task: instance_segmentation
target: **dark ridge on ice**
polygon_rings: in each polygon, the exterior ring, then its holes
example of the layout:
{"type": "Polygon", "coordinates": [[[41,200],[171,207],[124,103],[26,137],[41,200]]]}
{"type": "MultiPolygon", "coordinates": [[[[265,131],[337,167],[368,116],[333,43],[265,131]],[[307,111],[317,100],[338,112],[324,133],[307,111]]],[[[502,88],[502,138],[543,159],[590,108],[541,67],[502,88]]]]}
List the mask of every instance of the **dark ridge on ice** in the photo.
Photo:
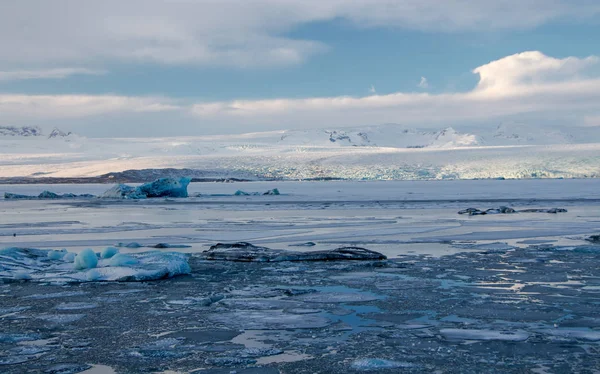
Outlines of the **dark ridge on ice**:
{"type": "Polygon", "coordinates": [[[510,207],[505,206],[501,206],[497,208],[491,208],[486,210],[482,210],[475,208],[469,208],[459,211],[458,214],[467,214],[470,216],[476,215],[497,214],[503,214],[526,213],[548,213],[553,214],[562,213],[566,213],[568,209],[561,208],[539,209],[530,209],[516,210],[510,207]]]}
{"type": "Polygon", "coordinates": [[[332,250],[303,252],[274,249],[258,246],[245,242],[240,242],[229,244],[219,243],[210,247],[210,249],[203,252],[207,260],[217,260],[243,262],[271,262],[294,261],[325,261],[358,260],[368,261],[375,260],[384,260],[388,258],[380,253],[359,247],[342,247],[332,250]]]}
{"type": "Polygon", "coordinates": [[[588,241],[594,243],[600,244],[600,235],[593,235],[588,238],[585,239],[588,241]]]}

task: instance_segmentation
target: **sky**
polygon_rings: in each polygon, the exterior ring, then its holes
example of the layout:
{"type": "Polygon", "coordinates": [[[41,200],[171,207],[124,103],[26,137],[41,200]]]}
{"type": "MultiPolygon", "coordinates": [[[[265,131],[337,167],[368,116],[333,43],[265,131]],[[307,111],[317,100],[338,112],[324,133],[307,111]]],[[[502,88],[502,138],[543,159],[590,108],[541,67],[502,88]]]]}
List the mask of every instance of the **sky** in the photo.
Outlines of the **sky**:
{"type": "Polygon", "coordinates": [[[193,135],[252,132],[287,129],[356,127],[389,123],[422,128],[495,126],[505,121],[523,121],[535,126],[564,126],[573,130],[600,126],[600,4],[598,0],[152,0],[23,0],[0,2],[0,125],[57,127],[91,137],[193,135]]]}

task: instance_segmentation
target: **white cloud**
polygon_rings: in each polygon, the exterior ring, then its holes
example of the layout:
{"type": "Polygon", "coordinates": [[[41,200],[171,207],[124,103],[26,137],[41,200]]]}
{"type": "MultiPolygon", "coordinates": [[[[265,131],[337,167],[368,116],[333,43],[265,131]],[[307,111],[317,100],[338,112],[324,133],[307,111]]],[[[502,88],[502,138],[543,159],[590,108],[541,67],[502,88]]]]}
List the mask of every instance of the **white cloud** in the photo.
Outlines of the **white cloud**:
{"type": "Polygon", "coordinates": [[[600,115],[591,116],[589,115],[584,117],[584,125],[588,127],[600,127],[600,115]]]}
{"type": "Polygon", "coordinates": [[[26,70],[0,71],[0,81],[20,80],[43,79],[63,79],[75,75],[102,75],[107,73],[103,70],[96,70],[84,68],[51,68],[49,69],[26,70]]]}
{"type": "Polygon", "coordinates": [[[78,118],[123,112],[145,113],[150,112],[173,111],[181,108],[172,100],[164,98],[142,97],[133,97],[109,95],[32,95],[0,94],[0,113],[2,113],[2,120],[7,121],[11,119],[31,119],[78,118]]]}
{"type": "Polygon", "coordinates": [[[288,32],[308,23],[342,19],[358,27],[395,27],[433,32],[478,31],[534,27],[558,20],[591,19],[600,14],[600,3],[587,0],[483,0],[475,1],[453,0],[245,0],[127,0],[86,1],[82,0],[20,0],[0,2],[0,60],[4,66],[24,66],[28,64],[77,64],[106,61],[249,67],[275,66],[301,63],[314,54],[326,50],[327,46],[318,41],[291,37],[288,32]]]}
{"type": "Polygon", "coordinates": [[[429,87],[429,84],[427,78],[423,77],[421,77],[419,84],[417,86],[420,88],[425,89],[429,87]]]}
{"type": "Polygon", "coordinates": [[[374,86],[375,85],[371,85],[369,89],[369,92],[372,94],[376,94],[376,90],[374,86]]]}
{"type": "Polygon", "coordinates": [[[546,56],[539,52],[526,52],[506,57],[477,68],[472,71],[480,76],[479,82],[473,90],[461,93],[428,94],[424,93],[396,93],[385,95],[372,95],[364,97],[332,97],[297,99],[253,100],[237,100],[225,102],[198,103],[192,107],[192,112],[204,120],[215,119],[243,124],[277,124],[281,127],[297,127],[312,123],[316,127],[327,125],[354,125],[391,122],[402,123],[436,124],[468,120],[477,120],[516,114],[554,112],[558,110],[577,111],[597,108],[600,97],[600,77],[587,77],[583,74],[589,66],[599,63],[596,57],[581,59],[573,57],[558,59],[546,56]]]}

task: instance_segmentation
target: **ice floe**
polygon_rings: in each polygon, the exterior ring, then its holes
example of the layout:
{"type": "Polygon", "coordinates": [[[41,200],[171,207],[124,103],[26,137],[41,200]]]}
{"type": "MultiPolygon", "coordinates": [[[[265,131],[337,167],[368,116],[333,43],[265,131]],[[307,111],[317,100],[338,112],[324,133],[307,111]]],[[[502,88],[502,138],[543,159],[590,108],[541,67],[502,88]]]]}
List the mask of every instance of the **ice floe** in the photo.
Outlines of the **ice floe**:
{"type": "Polygon", "coordinates": [[[415,368],[414,364],[406,362],[401,362],[383,359],[377,358],[366,358],[354,361],[351,365],[352,369],[362,371],[378,371],[388,369],[415,368]]]}
{"type": "Polygon", "coordinates": [[[210,260],[219,260],[249,262],[271,262],[294,261],[324,261],[347,260],[383,260],[387,257],[380,253],[363,248],[357,247],[341,247],[333,250],[302,252],[275,249],[271,249],[266,247],[256,246],[246,242],[238,242],[229,244],[219,243],[210,247],[211,248],[203,253],[206,258],[210,260]]]}
{"type": "MultiPolygon", "coordinates": [[[[116,254],[108,258],[87,249],[75,256],[67,256],[75,253],[68,252],[61,259],[49,254],[53,250],[46,250],[26,248],[8,248],[0,251],[0,280],[7,281],[17,281],[60,282],[113,281],[141,281],[162,279],[184,274],[189,274],[191,270],[186,255],[181,253],[152,251],[133,254],[116,254]]],[[[107,252],[114,253],[114,249],[107,252]]]]}
{"type": "Polygon", "coordinates": [[[483,329],[462,329],[448,328],[446,329],[441,329],[440,334],[449,340],[475,340],[490,341],[494,340],[499,341],[513,341],[518,342],[527,340],[531,335],[525,331],[499,331],[483,329]]]}

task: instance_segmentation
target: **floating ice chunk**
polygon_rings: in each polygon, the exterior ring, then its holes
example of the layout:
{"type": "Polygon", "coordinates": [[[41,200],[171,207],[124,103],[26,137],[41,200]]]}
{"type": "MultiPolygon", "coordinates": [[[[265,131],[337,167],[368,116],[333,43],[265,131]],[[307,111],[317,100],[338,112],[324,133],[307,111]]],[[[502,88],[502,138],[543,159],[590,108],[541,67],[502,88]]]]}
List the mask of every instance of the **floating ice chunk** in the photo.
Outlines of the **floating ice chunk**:
{"type": "Polygon", "coordinates": [[[183,177],[178,180],[171,178],[161,178],[155,181],[141,185],[136,189],[142,194],[149,198],[160,197],[178,197],[183,198],[188,197],[187,188],[192,178],[183,177]]]}
{"type": "Polygon", "coordinates": [[[251,194],[247,192],[241,190],[237,190],[234,194],[236,196],[250,196],[251,194]]]}
{"type": "Polygon", "coordinates": [[[89,249],[83,251],[78,255],[68,252],[62,260],[51,260],[48,256],[49,250],[45,250],[26,248],[8,248],[0,251],[0,280],[19,280],[22,273],[30,275],[31,281],[48,282],[124,281],[141,281],[162,279],[192,272],[188,263],[188,256],[182,253],[153,251],[126,255],[118,254],[109,259],[98,260],[97,255],[89,249]],[[65,261],[68,255],[74,255],[73,266],[65,261]],[[111,261],[116,264],[121,266],[111,266],[111,261]]]}
{"type": "Polygon", "coordinates": [[[96,269],[90,269],[86,274],[86,279],[91,282],[97,281],[101,281],[102,279],[102,274],[96,269]]]}
{"type": "Polygon", "coordinates": [[[77,270],[88,269],[95,268],[98,264],[98,259],[96,254],[93,250],[89,249],[85,249],[77,255],[74,260],[74,268],[77,270]]]}
{"type": "Polygon", "coordinates": [[[600,244],[600,235],[591,235],[591,236],[585,239],[586,240],[593,243],[597,243],[600,244]]]}
{"type": "Polygon", "coordinates": [[[76,198],[92,198],[96,196],[88,194],[77,195],[72,193],[66,193],[61,195],[47,190],[36,196],[28,195],[24,195],[6,192],[5,191],[4,198],[7,199],[55,199],[76,198]]]}
{"type": "Polygon", "coordinates": [[[206,317],[211,321],[231,327],[249,330],[269,330],[292,329],[317,329],[327,327],[334,322],[322,316],[311,314],[293,314],[285,313],[279,310],[237,310],[229,312],[211,314],[206,317]]]}
{"type": "Polygon", "coordinates": [[[191,180],[190,178],[184,177],[177,180],[172,178],[161,178],[149,183],[143,184],[137,187],[134,187],[123,184],[119,184],[112,187],[101,195],[100,198],[139,199],[165,197],[188,197],[187,188],[191,180]]]}
{"type": "Polygon", "coordinates": [[[7,199],[31,199],[35,197],[31,196],[6,192],[4,194],[4,198],[7,199]]]}
{"type": "Polygon", "coordinates": [[[109,262],[109,266],[112,266],[121,267],[134,265],[138,263],[138,260],[128,255],[124,254],[118,253],[111,258],[109,262]]]}
{"type": "Polygon", "coordinates": [[[530,334],[522,330],[510,331],[500,331],[481,329],[457,329],[450,328],[446,329],[441,329],[440,334],[449,340],[477,340],[490,341],[494,340],[501,341],[524,341],[529,338],[530,334]]]}
{"type": "Polygon", "coordinates": [[[31,280],[32,278],[31,274],[25,270],[21,270],[23,271],[18,271],[14,273],[14,279],[21,280],[31,280]]]}
{"type": "Polygon", "coordinates": [[[66,254],[67,254],[66,250],[60,251],[58,251],[52,250],[48,252],[48,258],[51,260],[59,260],[63,259],[66,254]]]}
{"type": "Polygon", "coordinates": [[[46,190],[44,191],[38,195],[38,198],[43,199],[56,199],[61,198],[61,196],[55,193],[46,190]]]}
{"type": "Polygon", "coordinates": [[[75,322],[85,317],[85,314],[42,314],[37,316],[38,319],[44,320],[52,323],[59,324],[63,324],[75,322]]]}
{"type": "Polygon", "coordinates": [[[147,197],[142,194],[134,187],[122,184],[119,184],[112,187],[99,196],[101,198],[134,199],[142,199],[147,197]]]}
{"type": "Polygon", "coordinates": [[[63,258],[63,261],[69,262],[73,262],[76,256],[76,254],[72,252],[69,252],[65,254],[63,258]]]}
{"type": "Polygon", "coordinates": [[[67,303],[62,303],[55,307],[55,309],[60,310],[74,310],[89,309],[93,309],[98,307],[98,304],[94,303],[80,302],[65,302],[67,303]]]}
{"type": "Polygon", "coordinates": [[[121,242],[116,245],[117,247],[134,248],[139,248],[143,247],[142,245],[136,242],[125,243],[121,243],[121,242]]]}
{"type": "Polygon", "coordinates": [[[600,330],[594,330],[587,328],[556,328],[552,329],[543,329],[537,330],[538,332],[556,337],[577,340],[600,341],[600,330]]]}
{"type": "Polygon", "coordinates": [[[119,253],[119,251],[117,248],[113,247],[108,247],[103,250],[102,251],[100,257],[103,259],[107,259],[112,257],[119,253]]]}
{"type": "Polygon", "coordinates": [[[369,371],[373,371],[386,369],[407,368],[412,368],[416,366],[412,363],[404,362],[400,362],[377,358],[366,358],[357,360],[352,363],[351,367],[356,370],[369,371]]]}
{"type": "Polygon", "coordinates": [[[280,195],[279,189],[275,188],[274,189],[266,191],[263,195],[280,195]]]}

